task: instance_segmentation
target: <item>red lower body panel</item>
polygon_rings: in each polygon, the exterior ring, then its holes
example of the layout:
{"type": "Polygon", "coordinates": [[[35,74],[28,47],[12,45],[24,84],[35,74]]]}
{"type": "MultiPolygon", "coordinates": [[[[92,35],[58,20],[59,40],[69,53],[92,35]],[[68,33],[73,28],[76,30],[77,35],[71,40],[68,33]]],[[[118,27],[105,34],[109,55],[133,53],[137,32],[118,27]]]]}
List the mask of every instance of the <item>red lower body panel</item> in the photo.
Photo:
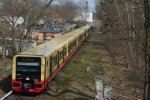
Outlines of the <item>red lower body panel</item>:
{"type": "Polygon", "coordinates": [[[29,93],[33,92],[38,93],[42,91],[43,89],[44,91],[44,82],[34,82],[34,89],[29,89],[25,90],[23,87],[23,83],[19,81],[13,80],[12,81],[12,90],[16,91],[17,92],[29,92],[29,93]]]}

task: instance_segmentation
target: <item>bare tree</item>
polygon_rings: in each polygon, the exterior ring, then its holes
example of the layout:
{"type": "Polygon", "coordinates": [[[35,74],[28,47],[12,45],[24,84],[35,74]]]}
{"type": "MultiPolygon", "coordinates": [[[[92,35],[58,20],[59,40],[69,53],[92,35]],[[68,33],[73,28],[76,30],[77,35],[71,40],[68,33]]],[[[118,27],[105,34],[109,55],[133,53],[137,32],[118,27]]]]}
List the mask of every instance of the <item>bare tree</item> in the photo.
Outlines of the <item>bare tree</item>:
{"type": "Polygon", "coordinates": [[[115,55],[120,56],[119,60],[121,64],[127,68],[140,69],[145,69],[145,79],[144,90],[144,94],[143,96],[144,100],[149,100],[150,98],[150,47],[150,11],[150,4],[149,0],[101,0],[100,4],[101,6],[102,7],[98,7],[98,11],[103,15],[101,16],[102,22],[102,29],[106,43],[108,48],[112,54],[112,55],[116,57],[115,55]],[[144,66],[145,63],[145,68],[144,66]]]}
{"type": "MultiPolygon", "coordinates": [[[[144,19],[143,15],[144,15],[143,9],[143,5],[141,1],[142,0],[137,1],[133,0],[129,1],[109,0],[104,1],[102,0],[100,4],[101,6],[101,10],[100,10],[102,22],[102,29],[104,32],[107,40],[109,37],[109,41],[106,42],[113,41],[107,44],[109,45],[106,46],[109,46],[113,55],[118,55],[122,56],[121,58],[117,58],[117,59],[122,60],[123,60],[124,66],[128,68],[136,68],[141,69],[143,65],[142,61],[144,61],[143,57],[144,39],[143,32],[144,34],[144,28],[142,24],[144,23],[144,19]],[[115,49],[117,48],[118,50],[115,49]]],[[[115,56],[114,57],[114,59],[116,59],[115,56]]]]}
{"type": "Polygon", "coordinates": [[[145,55],[145,78],[144,93],[144,100],[149,100],[150,98],[150,47],[149,49],[150,45],[150,2],[148,0],[144,0],[145,12],[145,24],[144,22],[145,30],[145,50],[144,48],[145,52],[144,51],[145,55]]]}
{"type": "Polygon", "coordinates": [[[73,0],[60,0],[59,2],[60,4],[57,10],[59,17],[63,18],[66,22],[72,22],[77,15],[78,13],[77,14],[78,8],[78,7],[74,2],[73,0]]]}
{"type": "MultiPolygon", "coordinates": [[[[49,7],[53,0],[46,0],[45,2],[42,0],[2,0],[0,1],[1,5],[1,12],[0,14],[1,18],[6,19],[4,20],[8,22],[10,26],[10,30],[12,39],[12,48],[13,54],[16,54],[17,52],[15,45],[15,40],[18,30],[20,33],[20,49],[21,47],[22,49],[22,44],[24,37],[24,36],[28,34],[30,30],[32,25],[38,21],[38,20],[44,16],[45,16],[45,10],[49,7]],[[18,21],[21,16],[24,20],[23,23],[19,28],[17,25],[17,21],[18,21]]],[[[21,53],[21,49],[19,50],[21,53]]]]}
{"type": "Polygon", "coordinates": [[[14,39],[15,41],[16,35],[16,25],[17,27],[16,23],[21,14],[21,10],[23,9],[20,9],[20,4],[17,3],[17,0],[10,0],[12,1],[8,0],[1,0],[1,7],[2,5],[1,10],[1,14],[0,14],[2,19],[4,19],[9,24],[12,40],[12,48],[13,54],[16,53],[15,43],[14,39]]]}

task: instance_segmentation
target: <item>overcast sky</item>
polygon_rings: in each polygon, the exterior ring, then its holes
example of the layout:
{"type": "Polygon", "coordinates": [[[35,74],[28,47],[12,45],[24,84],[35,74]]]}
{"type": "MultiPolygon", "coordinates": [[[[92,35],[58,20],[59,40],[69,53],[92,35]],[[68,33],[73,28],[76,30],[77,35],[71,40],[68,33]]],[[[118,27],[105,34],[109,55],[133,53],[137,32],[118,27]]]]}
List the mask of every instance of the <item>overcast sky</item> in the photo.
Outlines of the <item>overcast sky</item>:
{"type": "MultiPolygon", "coordinates": [[[[88,0],[89,2],[89,6],[90,8],[89,7],[90,11],[95,12],[95,0],[88,0]]],[[[84,4],[86,0],[73,0],[76,2],[80,4],[82,4],[80,3],[84,4]]]]}

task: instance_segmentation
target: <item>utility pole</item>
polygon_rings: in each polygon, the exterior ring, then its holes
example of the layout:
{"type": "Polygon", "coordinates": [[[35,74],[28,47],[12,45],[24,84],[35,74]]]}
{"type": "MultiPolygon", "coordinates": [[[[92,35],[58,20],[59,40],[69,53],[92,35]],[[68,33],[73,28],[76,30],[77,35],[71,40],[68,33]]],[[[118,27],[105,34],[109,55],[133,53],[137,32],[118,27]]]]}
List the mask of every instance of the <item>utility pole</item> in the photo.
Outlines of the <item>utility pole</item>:
{"type": "Polygon", "coordinates": [[[144,0],[144,6],[145,20],[144,24],[145,30],[145,44],[144,48],[145,52],[144,50],[145,56],[145,76],[144,91],[144,100],[150,100],[150,38],[149,40],[150,36],[150,1],[148,0],[144,0]]]}

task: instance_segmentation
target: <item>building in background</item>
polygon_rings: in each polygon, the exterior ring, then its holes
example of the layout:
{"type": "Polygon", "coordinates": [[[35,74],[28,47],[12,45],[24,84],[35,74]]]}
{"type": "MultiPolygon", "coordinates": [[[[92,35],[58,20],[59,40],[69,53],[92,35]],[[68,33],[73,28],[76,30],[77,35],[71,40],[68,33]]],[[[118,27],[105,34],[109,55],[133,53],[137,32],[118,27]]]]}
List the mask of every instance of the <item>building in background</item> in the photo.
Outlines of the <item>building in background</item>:
{"type": "Polygon", "coordinates": [[[89,8],[89,2],[90,1],[86,0],[85,5],[86,3],[85,12],[84,10],[85,14],[85,18],[87,22],[92,23],[93,21],[93,12],[89,10],[90,6],[89,8]]]}
{"type": "Polygon", "coordinates": [[[93,12],[87,11],[85,11],[84,14],[85,17],[84,17],[87,22],[92,23],[93,21],[93,12]]]}
{"type": "Polygon", "coordinates": [[[80,14],[78,14],[80,15],[75,18],[75,21],[80,20],[85,21],[89,23],[92,23],[93,21],[93,13],[94,12],[90,11],[89,7],[90,9],[89,5],[89,1],[87,0],[86,0],[84,4],[83,2],[83,5],[81,5],[82,10],[80,14]]]}
{"type": "Polygon", "coordinates": [[[56,38],[62,35],[62,30],[39,30],[39,32],[37,34],[32,37],[32,39],[36,39],[35,38],[39,41],[49,40],[53,38],[56,38]]]}

